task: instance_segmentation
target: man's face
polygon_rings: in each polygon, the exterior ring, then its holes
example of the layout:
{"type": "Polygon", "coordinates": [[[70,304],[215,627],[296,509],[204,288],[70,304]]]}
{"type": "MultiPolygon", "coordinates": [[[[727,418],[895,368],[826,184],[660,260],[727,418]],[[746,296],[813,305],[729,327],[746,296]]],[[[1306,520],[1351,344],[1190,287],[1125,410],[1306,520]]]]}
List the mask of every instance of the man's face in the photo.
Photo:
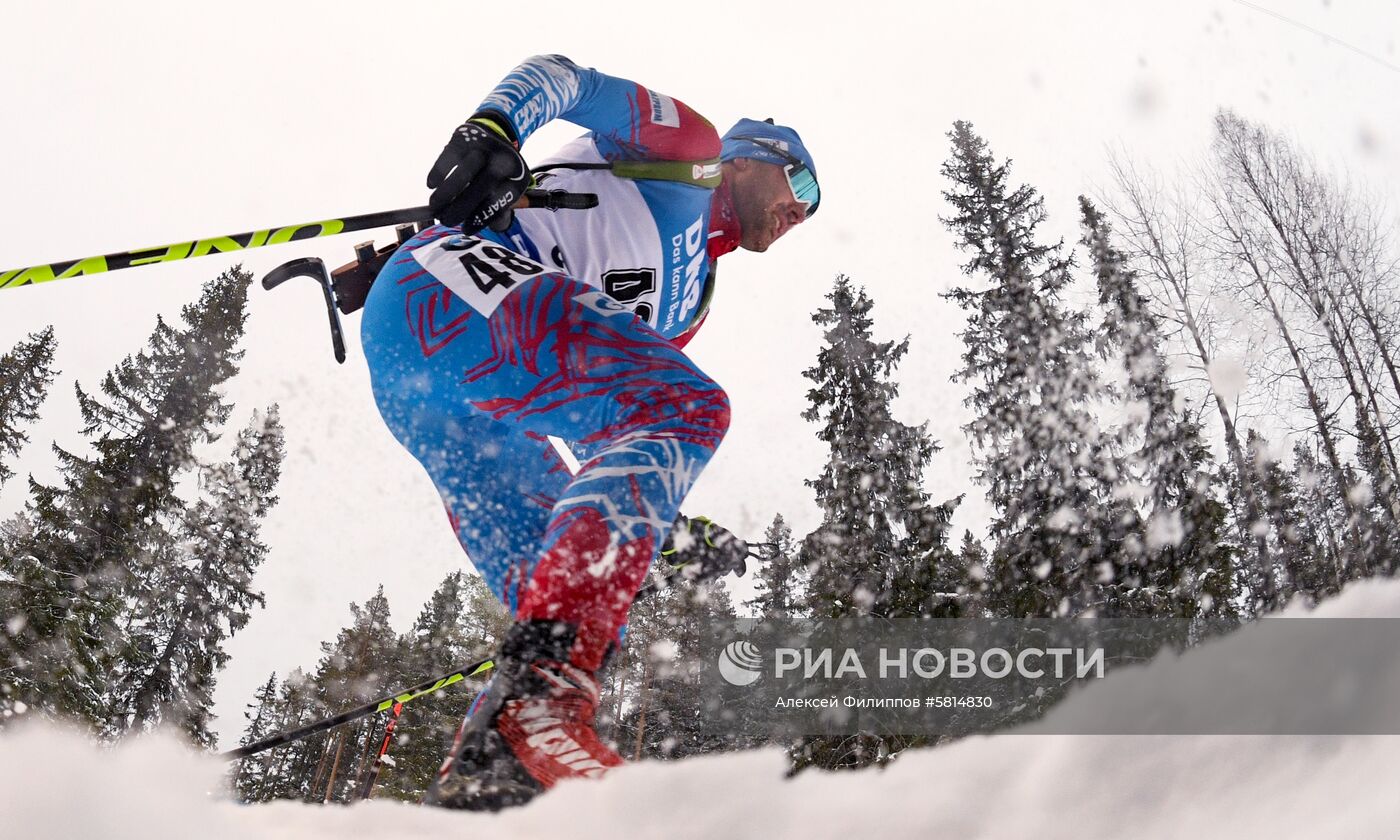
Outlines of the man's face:
{"type": "Polygon", "coordinates": [[[733,168],[725,176],[730,181],[733,200],[741,229],[740,246],[747,250],[762,252],[788,231],[805,220],[806,208],[793,194],[782,165],[745,158],[737,158],[727,163],[733,168]]]}

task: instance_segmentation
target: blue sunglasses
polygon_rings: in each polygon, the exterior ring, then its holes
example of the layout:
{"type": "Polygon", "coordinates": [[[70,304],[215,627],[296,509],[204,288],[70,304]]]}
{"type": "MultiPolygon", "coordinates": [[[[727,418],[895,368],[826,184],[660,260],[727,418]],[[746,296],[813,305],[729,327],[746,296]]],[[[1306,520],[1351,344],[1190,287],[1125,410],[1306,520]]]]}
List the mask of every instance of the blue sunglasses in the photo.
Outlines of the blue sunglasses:
{"type": "Polygon", "coordinates": [[[814,174],[802,161],[779,146],[777,142],[769,138],[749,136],[736,136],[731,139],[745,140],[762,146],[765,151],[772,152],[786,161],[784,171],[790,188],[796,200],[805,205],[805,217],[810,218],[818,208],[820,201],[820,190],[814,174]]]}

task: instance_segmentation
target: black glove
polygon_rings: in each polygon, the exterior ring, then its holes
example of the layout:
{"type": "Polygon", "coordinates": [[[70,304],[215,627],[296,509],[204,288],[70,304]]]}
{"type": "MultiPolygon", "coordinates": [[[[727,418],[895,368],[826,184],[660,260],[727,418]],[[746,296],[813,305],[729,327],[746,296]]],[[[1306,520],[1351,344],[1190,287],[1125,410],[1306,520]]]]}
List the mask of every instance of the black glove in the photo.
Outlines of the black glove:
{"type": "Polygon", "coordinates": [[[682,579],[693,581],[705,580],[721,576],[732,571],[739,575],[745,574],[749,548],[745,542],[705,517],[688,518],[682,515],[678,517],[661,550],[662,562],[675,569],[682,579]]]}
{"type": "Polygon", "coordinates": [[[508,131],[491,115],[477,114],[457,128],[430,170],[425,184],[433,191],[429,203],[434,214],[444,226],[462,224],[466,233],[473,233],[487,227],[499,232],[508,228],[513,218],[513,208],[529,185],[531,174],[508,131]]]}

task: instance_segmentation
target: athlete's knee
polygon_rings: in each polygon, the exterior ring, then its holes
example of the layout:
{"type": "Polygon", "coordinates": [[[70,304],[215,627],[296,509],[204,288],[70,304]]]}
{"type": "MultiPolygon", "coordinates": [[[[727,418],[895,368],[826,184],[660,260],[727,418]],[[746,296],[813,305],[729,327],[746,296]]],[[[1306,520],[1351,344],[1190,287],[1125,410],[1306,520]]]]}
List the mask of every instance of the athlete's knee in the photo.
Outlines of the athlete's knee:
{"type": "Polygon", "coordinates": [[[731,409],[729,397],[723,389],[716,384],[715,388],[717,395],[712,410],[713,416],[710,421],[711,425],[718,437],[722,439],[728,432],[731,419],[731,409]]]}
{"type": "Polygon", "coordinates": [[[721,387],[697,371],[695,376],[676,381],[653,384],[631,395],[620,432],[629,436],[640,433],[651,437],[677,439],[712,449],[716,448],[729,429],[731,414],[729,397],[721,387]]]}

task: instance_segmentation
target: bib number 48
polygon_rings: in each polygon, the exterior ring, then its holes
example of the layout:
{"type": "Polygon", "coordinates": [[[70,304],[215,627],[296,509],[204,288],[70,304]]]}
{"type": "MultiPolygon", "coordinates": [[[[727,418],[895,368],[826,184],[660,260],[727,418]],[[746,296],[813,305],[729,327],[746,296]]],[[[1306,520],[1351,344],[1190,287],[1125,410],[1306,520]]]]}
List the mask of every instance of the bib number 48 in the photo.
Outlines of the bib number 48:
{"type": "Polygon", "coordinates": [[[504,247],[476,237],[450,236],[414,253],[415,259],[437,279],[481,314],[489,316],[509,292],[519,283],[547,271],[546,267],[504,247]]]}
{"type": "Polygon", "coordinates": [[[487,295],[497,289],[509,290],[520,280],[538,275],[545,269],[516,253],[497,245],[486,244],[480,240],[473,240],[480,246],[461,253],[458,258],[464,269],[481,292],[487,295]]]}

